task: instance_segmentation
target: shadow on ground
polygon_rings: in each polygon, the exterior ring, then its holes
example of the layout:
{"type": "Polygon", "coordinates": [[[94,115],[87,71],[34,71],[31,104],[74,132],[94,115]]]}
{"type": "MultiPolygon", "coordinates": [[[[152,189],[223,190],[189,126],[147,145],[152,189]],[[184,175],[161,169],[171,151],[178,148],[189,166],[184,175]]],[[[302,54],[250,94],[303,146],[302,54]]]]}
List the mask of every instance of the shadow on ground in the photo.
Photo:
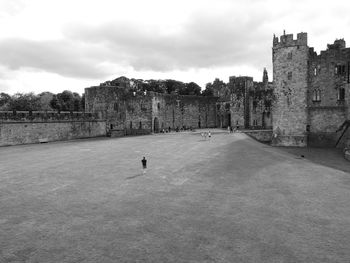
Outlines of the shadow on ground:
{"type": "Polygon", "coordinates": [[[296,158],[304,158],[314,163],[329,167],[346,172],[350,173],[350,162],[345,159],[343,155],[342,149],[330,148],[318,148],[308,147],[304,148],[296,147],[279,147],[278,150],[292,154],[296,156],[296,158]]]}

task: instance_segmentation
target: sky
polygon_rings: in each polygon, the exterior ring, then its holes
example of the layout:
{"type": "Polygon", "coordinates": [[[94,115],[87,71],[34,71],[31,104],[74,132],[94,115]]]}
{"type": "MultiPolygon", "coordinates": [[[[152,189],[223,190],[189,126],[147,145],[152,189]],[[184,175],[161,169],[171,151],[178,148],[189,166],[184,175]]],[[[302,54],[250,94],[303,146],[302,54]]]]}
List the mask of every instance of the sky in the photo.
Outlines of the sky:
{"type": "Polygon", "coordinates": [[[271,53],[273,35],[280,36],[283,32],[296,34],[300,32],[308,32],[308,46],[315,47],[315,51],[325,50],[328,44],[340,38],[350,41],[350,1],[346,0],[329,1],[301,0],[116,0],[0,0],[0,92],[5,92],[10,94],[32,92],[38,94],[45,91],[56,93],[66,90],[83,93],[85,88],[122,76],[145,79],[174,79],[186,82],[195,82],[205,89],[205,83],[212,82],[216,77],[228,83],[229,76],[252,76],[255,81],[261,81],[263,68],[267,68],[270,80],[272,80],[272,57],[271,53]]]}

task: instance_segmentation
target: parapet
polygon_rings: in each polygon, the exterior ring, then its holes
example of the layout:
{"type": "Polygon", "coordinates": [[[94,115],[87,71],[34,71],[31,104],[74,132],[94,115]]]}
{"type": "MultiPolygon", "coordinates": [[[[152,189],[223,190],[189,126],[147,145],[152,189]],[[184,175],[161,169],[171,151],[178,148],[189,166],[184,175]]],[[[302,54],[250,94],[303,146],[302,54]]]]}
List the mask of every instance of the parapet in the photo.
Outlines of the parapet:
{"type": "Polygon", "coordinates": [[[328,50],[333,49],[342,49],[346,48],[346,44],[344,39],[338,39],[334,41],[334,44],[328,44],[327,47],[328,50]]]}
{"type": "Polygon", "coordinates": [[[284,34],[280,36],[280,39],[274,35],[273,40],[273,48],[281,48],[291,46],[307,46],[307,33],[303,32],[297,34],[297,38],[295,39],[293,38],[293,34],[284,34]]]}

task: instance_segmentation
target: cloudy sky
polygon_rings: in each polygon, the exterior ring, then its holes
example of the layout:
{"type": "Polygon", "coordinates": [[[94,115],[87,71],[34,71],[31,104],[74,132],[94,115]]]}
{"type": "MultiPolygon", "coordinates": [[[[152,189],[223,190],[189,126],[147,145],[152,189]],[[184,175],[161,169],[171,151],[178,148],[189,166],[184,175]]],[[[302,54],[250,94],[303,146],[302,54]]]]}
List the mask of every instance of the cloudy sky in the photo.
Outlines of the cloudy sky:
{"type": "Polygon", "coordinates": [[[308,32],[309,46],[313,46],[318,51],[325,49],[327,44],[340,37],[350,41],[350,5],[348,0],[327,1],[303,0],[133,0],[0,0],[0,91],[9,93],[50,91],[56,93],[66,89],[82,93],[85,87],[92,86],[123,75],[130,78],[157,79],[171,78],[187,82],[194,81],[203,87],[217,77],[227,82],[229,76],[249,75],[260,81],[263,68],[267,68],[272,80],[272,72],[271,51],[273,34],[281,35],[284,29],[288,33],[308,32]]]}

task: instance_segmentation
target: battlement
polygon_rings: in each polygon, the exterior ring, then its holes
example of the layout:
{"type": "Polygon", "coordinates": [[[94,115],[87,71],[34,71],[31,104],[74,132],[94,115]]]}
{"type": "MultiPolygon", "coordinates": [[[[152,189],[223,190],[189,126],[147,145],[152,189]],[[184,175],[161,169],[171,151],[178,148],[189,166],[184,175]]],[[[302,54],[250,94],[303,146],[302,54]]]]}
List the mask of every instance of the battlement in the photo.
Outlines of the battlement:
{"type": "Polygon", "coordinates": [[[344,39],[338,39],[336,40],[335,40],[333,44],[328,44],[327,47],[328,50],[333,49],[342,49],[346,48],[346,43],[344,39]]]}
{"type": "Polygon", "coordinates": [[[291,46],[307,46],[307,33],[303,32],[297,34],[297,38],[295,39],[293,38],[293,34],[284,34],[280,36],[280,39],[274,35],[273,40],[273,48],[276,49],[291,46]]]}

